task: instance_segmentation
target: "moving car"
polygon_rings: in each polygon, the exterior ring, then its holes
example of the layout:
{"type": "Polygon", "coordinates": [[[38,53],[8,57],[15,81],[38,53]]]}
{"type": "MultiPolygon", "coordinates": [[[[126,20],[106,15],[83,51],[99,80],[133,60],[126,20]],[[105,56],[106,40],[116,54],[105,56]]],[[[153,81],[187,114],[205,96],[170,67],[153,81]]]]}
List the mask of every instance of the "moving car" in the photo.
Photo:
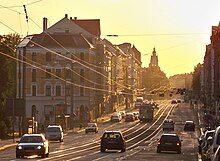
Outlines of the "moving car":
{"type": "Polygon", "coordinates": [[[111,117],[111,121],[114,122],[120,122],[122,119],[122,117],[120,113],[118,112],[117,112],[113,113],[113,115],[111,117]]]}
{"type": "Polygon", "coordinates": [[[167,130],[170,131],[174,131],[174,124],[175,124],[173,120],[171,119],[165,119],[163,123],[163,131],[167,130]]]}
{"type": "Polygon", "coordinates": [[[157,153],[160,153],[162,151],[176,151],[179,155],[181,152],[181,147],[182,143],[181,145],[182,140],[180,140],[179,136],[176,134],[162,134],[160,138],[159,140],[158,138],[157,147],[157,153]]]}
{"type": "Polygon", "coordinates": [[[184,131],[195,131],[195,125],[193,121],[186,121],[184,127],[184,131]]]}
{"type": "Polygon", "coordinates": [[[63,142],[64,139],[62,127],[59,125],[49,125],[46,129],[45,136],[50,142],[50,140],[53,141],[58,141],[63,142]]]}
{"type": "Polygon", "coordinates": [[[85,129],[85,133],[87,134],[89,132],[93,132],[98,133],[98,128],[97,123],[88,123],[86,128],[85,129]]]}
{"type": "Polygon", "coordinates": [[[23,158],[24,156],[28,156],[37,155],[43,157],[41,158],[49,157],[49,146],[48,142],[45,138],[43,134],[25,134],[21,137],[20,141],[17,141],[16,152],[16,158],[23,158]]]}
{"type": "Polygon", "coordinates": [[[119,131],[105,131],[101,138],[100,151],[105,153],[106,149],[111,150],[121,150],[121,152],[125,152],[126,150],[126,145],[125,140],[121,132],[119,131]]]}
{"type": "Polygon", "coordinates": [[[125,117],[125,121],[127,122],[131,122],[135,120],[135,117],[133,113],[127,113],[125,117]]]}

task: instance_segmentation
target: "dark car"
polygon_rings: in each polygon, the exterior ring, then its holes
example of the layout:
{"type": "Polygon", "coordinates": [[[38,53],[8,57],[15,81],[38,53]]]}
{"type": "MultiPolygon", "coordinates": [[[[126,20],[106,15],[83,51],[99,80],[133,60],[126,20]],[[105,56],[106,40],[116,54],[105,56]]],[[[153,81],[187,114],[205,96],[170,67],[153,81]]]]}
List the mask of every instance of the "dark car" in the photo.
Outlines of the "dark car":
{"type": "Polygon", "coordinates": [[[50,156],[49,155],[49,146],[48,142],[45,138],[43,134],[24,134],[21,138],[16,147],[16,158],[23,158],[24,156],[28,156],[37,155],[42,157],[42,158],[50,156]]]}
{"type": "Polygon", "coordinates": [[[181,144],[182,140],[180,140],[179,136],[176,134],[162,134],[160,139],[158,139],[157,146],[157,153],[160,153],[162,151],[176,151],[179,155],[181,152],[181,144]]]}
{"type": "Polygon", "coordinates": [[[128,122],[130,122],[135,121],[135,117],[133,113],[127,113],[125,117],[125,121],[128,122]]]}
{"type": "Polygon", "coordinates": [[[193,121],[186,121],[184,127],[184,131],[195,131],[195,125],[193,121]]]}
{"type": "Polygon", "coordinates": [[[121,150],[121,152],[125,152],[126,150],[126,145],[125,140],[121,132],[119,131],[105,131],[102,137],[101,138],[101,144],[100,151],[105,153],[106,149],[111,150],[121,150]]]}

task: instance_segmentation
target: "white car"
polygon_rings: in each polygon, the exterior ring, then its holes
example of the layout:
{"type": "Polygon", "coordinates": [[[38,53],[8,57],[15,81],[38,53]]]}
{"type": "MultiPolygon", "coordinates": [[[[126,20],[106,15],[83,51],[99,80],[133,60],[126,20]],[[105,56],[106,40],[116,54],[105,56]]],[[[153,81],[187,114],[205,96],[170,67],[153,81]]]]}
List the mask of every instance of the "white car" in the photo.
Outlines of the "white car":
{"type": "Polygon", "coordinates": [[[62,128],[60,125],[50,125],[46,128],[45,137],[49,140],[54,141],[58,141],[63,142],[64,138],[64,136],[62,128]]]}
{"type": "Polygon", "coordinates": [[[117,113],[113,113],[113,115],[111,117],[111,121],[114,122],[120,122],[122,119],[122,117],[120,113],[116,112],[117,113]]]}
{"type": "Polygon", "coordinates": [[[85,129],[85,133],[87,134],[89,132],[93,132],[98,133],[98,128],[97,123],[88,123],[86,128],[85,129]]]}

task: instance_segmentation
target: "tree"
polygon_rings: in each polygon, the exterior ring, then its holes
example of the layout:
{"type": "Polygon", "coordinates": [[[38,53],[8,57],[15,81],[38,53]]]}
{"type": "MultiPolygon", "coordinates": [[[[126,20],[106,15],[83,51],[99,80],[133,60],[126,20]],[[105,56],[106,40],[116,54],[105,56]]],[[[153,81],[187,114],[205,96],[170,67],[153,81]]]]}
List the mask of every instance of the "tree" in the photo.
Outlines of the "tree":
{"type": "MultiPolygon", "coordinates": [[[[6,106],[6,99],[9,98],[15,97],[16,93],[16,61],[4,56],[5,55],[0,54],[0,62],[1,66],[0,71],[0,129],[1,133],[0,134],[0,138],[4,136],[8,129],[10,124],[8,124],[8,121],[5,116],[4,113],[6,106]]],[[[17,34],[10,34],[6,35],[0,35],[0,52],[13,56],[15,56],[16,46],[20,43],[21,39],[19,35],[17,34]]]]}
{"type": "Polygon", "coordinates": [[[199,63],[200,64],[196,64],[198,65],[194,67],[193,77],[192,86],[193,90],[196,95],[200,96],[201,92],[201,80],[199,79],[201,79],[200,75],[201,77],[201,73],[202,71],[203,65],[199,63]]]}

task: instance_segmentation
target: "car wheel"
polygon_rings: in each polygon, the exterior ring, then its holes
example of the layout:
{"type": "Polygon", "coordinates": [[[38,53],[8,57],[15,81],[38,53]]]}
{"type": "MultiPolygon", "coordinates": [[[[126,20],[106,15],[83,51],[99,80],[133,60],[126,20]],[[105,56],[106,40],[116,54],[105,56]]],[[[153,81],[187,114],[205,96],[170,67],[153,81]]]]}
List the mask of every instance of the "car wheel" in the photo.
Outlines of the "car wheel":
{"type": "Polygon", "coordinates": [[[49,151],[46,155],[47,159],[49,156],[49,151]]]}
{"type": "Polygon", "coordinates": [[[20,155],[16,154],[16,158],[20,158],[20,155]]]}
{"type": "Polygon", "coordinates": [[[162,151],[158,149],[157,148],[157,153],[160,153],[162,151]]]}
{"type": "Polygon", "coordinates": [[[181,154],[181,150],[178,150],[177,153],[180,154],[181,154]]]}
{"type": "Polygon", "coordinates": [[[127,149],[123,148],[122,147],[121,152],[125,152],[126,150],[127,149]]]}
{"type": "Polygon", "coordinates": [[[104,151],[107,150],[101,147],[100,151],[102,152],[106,152],[104,151]]]}

